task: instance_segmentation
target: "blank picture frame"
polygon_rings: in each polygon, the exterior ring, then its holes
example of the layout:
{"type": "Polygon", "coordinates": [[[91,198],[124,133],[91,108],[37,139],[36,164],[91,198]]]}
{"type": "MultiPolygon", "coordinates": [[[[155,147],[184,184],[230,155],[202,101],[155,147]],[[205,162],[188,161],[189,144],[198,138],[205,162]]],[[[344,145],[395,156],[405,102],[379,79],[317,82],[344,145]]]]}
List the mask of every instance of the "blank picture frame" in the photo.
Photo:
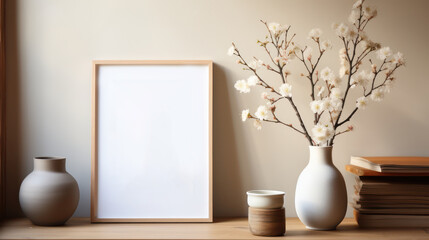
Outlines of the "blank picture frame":
{"type": "Polygon", "coordinates": [[[92,97],[92,123],[91,222],[213,222],[212,198],[212,60],[133,60],[127,61],[101,60],[93,62],[92,97]]]}

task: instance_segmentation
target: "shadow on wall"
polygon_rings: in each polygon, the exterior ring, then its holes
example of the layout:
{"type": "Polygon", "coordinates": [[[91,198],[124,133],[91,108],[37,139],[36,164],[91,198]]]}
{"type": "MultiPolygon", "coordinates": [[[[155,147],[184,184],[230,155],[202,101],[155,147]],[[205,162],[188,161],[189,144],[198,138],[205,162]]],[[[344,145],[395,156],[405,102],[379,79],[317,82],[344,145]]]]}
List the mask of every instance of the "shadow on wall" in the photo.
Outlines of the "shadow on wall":
{"type": "Polygon", "coordinates": [[[214,183],[214,194],[213,198],[214,204],[214,217],[225,216],[239,216],[243,211],[243,206],[246,207],[241,200],[244,191],[240,172],[240,168],[238,160],[236,143],[233,128],[230,100],[228,94],[228,88],[227,79],[221,66],[214,64],[213,73],[213,90],[214,94],[213,99],[213,164],[214,173],[213,175],[214,183]]]}
{"type": "Polygon", "coordinates": [[[6,30],[6,86],[7,90],[6,101],[6,125],[6,182],[5,186],[6,204],[6,216],[19,216],[23,215],[19,205],[19,200],[18,198],[20,185],[24,177],[21,173],[24,171],[22,160],[24,157],[21,153],[23,142],[20,136],[23,130],[22,127],[22,117],[21,100],[22,96],[20,86],[20,75],[19,52],[17,44],[17,28],[18,24],[17,15],[17,1],[6,1],[6,19],[7,23],[6,30]]]}

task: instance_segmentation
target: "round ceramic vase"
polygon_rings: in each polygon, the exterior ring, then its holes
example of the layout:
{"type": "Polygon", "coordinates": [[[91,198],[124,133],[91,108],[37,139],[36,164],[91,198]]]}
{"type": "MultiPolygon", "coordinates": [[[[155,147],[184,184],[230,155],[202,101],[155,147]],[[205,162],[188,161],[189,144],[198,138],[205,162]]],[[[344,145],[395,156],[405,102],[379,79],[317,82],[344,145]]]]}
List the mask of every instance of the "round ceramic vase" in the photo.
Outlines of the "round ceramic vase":
{"type": "Polygon", "coordinates": [[[297,182],[295,197],[295,205],[298,217],[305,224],[308,229],[317,230],[334,230],[337,226],[344,218],[347,208],[347,194],[345,182],[342,175],[332,162],[332,147],[326,147],[310,146],[310,159],[308,164],[301,173],[297,182]]]}
{"type": "Polygon", "coordinates": [[[25,215],[36,225],[51,226],[64,224],[73,214],[77,207],[79,200],[79,189],[76,181],[65,169],[65,163],[66,159],[61,157],[36,157],[34,160],[34,170],[22,182],[19,194],[19,199],[21,207],[25,215]]]}

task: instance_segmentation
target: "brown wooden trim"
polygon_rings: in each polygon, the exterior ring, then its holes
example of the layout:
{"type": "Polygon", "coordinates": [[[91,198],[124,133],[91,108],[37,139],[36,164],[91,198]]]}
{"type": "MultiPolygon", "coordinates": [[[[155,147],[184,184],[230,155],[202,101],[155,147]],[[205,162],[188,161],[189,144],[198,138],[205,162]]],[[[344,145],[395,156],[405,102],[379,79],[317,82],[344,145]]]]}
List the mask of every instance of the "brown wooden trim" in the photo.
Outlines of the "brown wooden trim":
{"type": "Polygon", "coordinates": [[[91,221],[96,221],[97,211],[98,207],[97,203],[98,195],[98,174],[96,170],[98,169],[97,161],[98,159],[98,145],[97,147],[98,139],[97,125],[98,117],[97,113],[98,99],[97,76],[98,66],[97,68],[97,63],[93,62],[92,72],[93,70],[92,77],[92,115],[91,132],[92,136],[91,145],[91,160],[92,158],[91,165],[91,209],[90,211],[91,221]]]}
{"type": "Polygon", "coordinates": [[[91,147],[91,222],[97,223],[108,222],[213,222],[213,147],[213,136],[212,132],[213,126],[213,62],[210,60],[93,60],[92,75],[92,121],[91,134],[92,134],[91,147]],[[97,125],[98,121],[98,70],[100,65],[208,65],[209,69],[209,157],[209,218],[169,218],[165,219],[161,218],[135,218],[131,219],[123,218],[99,218],[97,210],[98,208],[98,156],[98,129],[97,125]]]}
{"type": "Polygon", "coordinates": [[[209,221],[212,222],[213,220],[213,146],[213,93],[213,63],[214,62],[210,61],[207,63],[209,66],[209,149],[209,183],[209,221]]]}
{"type": "Polygon", "coordinates": [[[0,205],[0,218],[3,218],[5,215],[5,173],[6,149],[6,113],[6,79],[5,52],[5,13],[6,15],[5,6],[5,0],[0,0],[0,205]]]}

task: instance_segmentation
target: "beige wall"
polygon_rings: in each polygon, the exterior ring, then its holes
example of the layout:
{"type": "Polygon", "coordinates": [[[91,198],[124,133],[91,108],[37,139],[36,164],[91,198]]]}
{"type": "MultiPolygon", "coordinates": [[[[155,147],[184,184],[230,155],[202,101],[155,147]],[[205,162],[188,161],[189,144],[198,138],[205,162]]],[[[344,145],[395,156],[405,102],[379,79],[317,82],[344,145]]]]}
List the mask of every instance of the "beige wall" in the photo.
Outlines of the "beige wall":
{"type": "MultiPolygon", "coordinates": [[[[261,103],[259,92],[241,96],[233,88],[234,81],[249,76],[225,53],[231,42],[235,41],[246,56],[262,56],[263,52],[255,43],[257,38],[262,39],[265,33],[259,19],[291,24],[299,41],[306,41],[307,32],[313,27],[320,27],[336,46],[320,65],[338,69],[338,42],[330,27],[332,22],[346,21],[352,1],[336,0],[323,1],[309,0],[230,1],[226,0],[194,1],[80,0],[9,0],[7,4],[7,101],[7,211],[9,215],[19,215],[18,193],[20,182],[32,169],[32,157],[39,155],[59,155],[67,157],[67,169],[78,181],[82,196],[75,216],[88,216],[90,199],[90,93],[91,61],[95,59],[212,59],[214,64],[214,216],[246,216],[245,190],[254,189],[275,189],[287,191],[286,206],[288,216],[295,216],[294,195],[296,179],[308,160],[307,141],[295,132],[277,126],[264,126],[262,131],[255,130],[251,123],[241,123],[240,110],[248,106],[253,110],[261,103]]],[[[429,155],[429,104],[427,71],[429,51],[427,46],[429,35],[429,0],[378,0],[371,2],[379,8],[379,16],[368,28],[369,35],[374,39],[403,52],[408,62],[407,67],[398,71],[399,83],[382,104],[373,104],[366,110],[358,113],[352,122],[356,127],[356,131],[346,136],[338,137],[334,151],[335,163],[345,176],[350,199],[354,178],[343,170],[351,155],[429,155]]],[[[292,65],[294,93],[304,116],[309,119],[307,82],[297,76],[303,70],[299,65],[292,65]]],[[[285,104],[280,116],[294,122],[295,116],[285,104]]]]}

